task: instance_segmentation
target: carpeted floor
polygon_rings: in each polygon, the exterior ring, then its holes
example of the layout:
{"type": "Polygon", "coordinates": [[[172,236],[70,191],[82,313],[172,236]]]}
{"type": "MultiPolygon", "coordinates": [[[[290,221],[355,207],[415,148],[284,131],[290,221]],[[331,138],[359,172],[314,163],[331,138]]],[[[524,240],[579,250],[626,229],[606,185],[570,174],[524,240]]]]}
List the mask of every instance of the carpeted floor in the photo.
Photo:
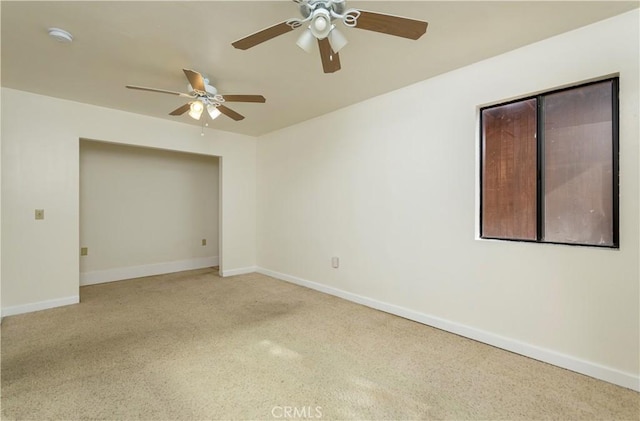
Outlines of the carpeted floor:
{"type": "Polygon", "coordinates": [[[338,419],[347,420],[488,419],[639,420],[640,394],[391,315],[257,274],[220,278],[215,270],[205,269],[80,288],[82,304],[5,318],[1,327],[2,419],[208,420],[213,419],[338,419]]]}

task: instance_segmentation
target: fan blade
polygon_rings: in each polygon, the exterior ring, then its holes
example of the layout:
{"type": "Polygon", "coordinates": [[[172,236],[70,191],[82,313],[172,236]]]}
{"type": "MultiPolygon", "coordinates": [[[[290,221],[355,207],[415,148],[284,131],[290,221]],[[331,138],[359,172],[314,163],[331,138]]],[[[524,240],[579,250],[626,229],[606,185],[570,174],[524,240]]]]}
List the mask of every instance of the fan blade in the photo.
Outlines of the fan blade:
{"type": "Polygon", "coordinates": [[[359,10],[360,14],[355,25],[356,28],[368,30],[387,34],[416,40],[422,36],[426,31],[428,23],[426,22],[407,18],[361,10],[359,10]]]}
{"type": "Polygon", "coordinates": [[[152,88],[142,87],[138,86],[126,85],[126,88],[138,90],[169,94],[181,96],[190,98],[194,97],[191,95],[173,91],[164,90],[152,88]]]}
{"type": "Polygon", "coordinates": [[[238,121],[244,119],[244,116],[234,111],[223,105],[220,105],[216,108],[222,113],[236,121],[238,121]]]}
{"type": "Polygon", "coordinates": [[[261,103],[265,103],[266,99],[261,95],[223,95],[224,100],[227,102],[246,102],[261,103]]]}
{"type": "Polygon", "coordinates": [[[205,92],[204,80],[200,73],[193,71],[194,70],[182,69],[193,89],[200,91],[205,92]]]}
{"type": "Polygon", "coordinates": [[[338,53],[333,52],[329,42],[328,38],[323,38],[325,39],[318,40],[318,42],[324,73],[332,73],[341,69],[338,53]]]}
{"type": "Polygon", "coordinates": [[[241,39],[233,42],[232,46],[241,50],[245,50],[276,37],[293,30],[294,28],[285,21],[264,29],[241,39]]]}
{"type": "Polygon", "coordinates": [[[184,114],[184,113],[190,109],[190,105],[191,104],[187,103],[168,114],[176,116],[184,114]]]}

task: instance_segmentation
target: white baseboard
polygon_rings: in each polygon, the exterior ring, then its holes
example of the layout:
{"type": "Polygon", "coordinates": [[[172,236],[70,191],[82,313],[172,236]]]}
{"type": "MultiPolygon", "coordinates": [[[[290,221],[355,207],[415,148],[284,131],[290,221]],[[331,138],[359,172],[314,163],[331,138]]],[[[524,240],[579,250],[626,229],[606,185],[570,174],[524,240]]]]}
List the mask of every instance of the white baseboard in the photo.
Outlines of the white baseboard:
{"type": "Polygon", "coordinates": [[[215,256],[213,257],[208,257],[160,263],[129,267],[116,268],[104,270],[86,272],[80,273],[80,285],[83,286],[103,283],[148,276],[198,269],[219,265],[219,258],[215,256]]]}
{"type": "Polygon", "coordinates": [[[58,307],[80,303],[79,295],[68,297],[49,300],[21,305],[2,308],[1,317],[16,315],[58,307]]]}
{"type": "Polygon", "coordinates": [[[222,270],[220,273],[221,276],[224,277],[253,273],[257,271],[257,267],[256,266],[252,266],[250,267],[241,268],[226,270],[222,270]]]}
{"type": "Polygon", "coordinates": [[[325,293],[411,320],[443,330],[481,342],[560,367],[621,386],[640,392],[640,376],[625,372],[554,351],[498,335],[472,327],[383,302],[339,289],[285,274],[258,267],[256,272],[325,293]]]}

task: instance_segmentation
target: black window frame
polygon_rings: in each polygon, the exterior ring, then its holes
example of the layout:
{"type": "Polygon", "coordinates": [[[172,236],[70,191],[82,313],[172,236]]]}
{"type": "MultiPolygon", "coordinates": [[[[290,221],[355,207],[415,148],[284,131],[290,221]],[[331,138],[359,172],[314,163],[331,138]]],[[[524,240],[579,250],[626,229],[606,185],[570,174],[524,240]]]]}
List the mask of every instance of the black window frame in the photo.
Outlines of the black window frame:
{"type": "Polygon", "coordinates": [[[480,203],[479,212],[479,228],[480,238],[484,240],[497,240],[501,241],[567,245],[581,247],[592,247],[610,249],[620,249],[619,234],[619,185],[620,181],[619,166],[619,81],[619,76],[614,76],[541,92],[535,95],[531,95],[482,107],[479,111],[479,149],[479,190],[480,203]],[[612,244],[590,244],[566,242],[548,241],[544,240],[544,129],[542,111],[545,96],[597,84],[611,81],[612,141],[612,244]],[[536,183],[536,240],[493,237],[483,235],[483,194],[484,142],[483,131],[484,127],[483,112],[490,109],[529,100],[536,99],[536,183]]]}

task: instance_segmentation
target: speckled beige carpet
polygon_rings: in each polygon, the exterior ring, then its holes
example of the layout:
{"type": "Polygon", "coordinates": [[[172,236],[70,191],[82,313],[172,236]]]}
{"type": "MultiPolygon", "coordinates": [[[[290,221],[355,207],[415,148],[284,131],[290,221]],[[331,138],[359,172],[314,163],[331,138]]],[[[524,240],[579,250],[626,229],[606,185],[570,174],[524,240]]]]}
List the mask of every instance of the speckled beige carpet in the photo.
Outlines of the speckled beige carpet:
{"type": "Polygon", "coordinates": [[[324,294],[256,274],[221,279],[214,270],[206,269],[80,288],[82,304],[5,318],[2,327],[2,419],[206,420],[211,419],[387,419],[488,419],[639,420],[640,394],[324,294]]]}

